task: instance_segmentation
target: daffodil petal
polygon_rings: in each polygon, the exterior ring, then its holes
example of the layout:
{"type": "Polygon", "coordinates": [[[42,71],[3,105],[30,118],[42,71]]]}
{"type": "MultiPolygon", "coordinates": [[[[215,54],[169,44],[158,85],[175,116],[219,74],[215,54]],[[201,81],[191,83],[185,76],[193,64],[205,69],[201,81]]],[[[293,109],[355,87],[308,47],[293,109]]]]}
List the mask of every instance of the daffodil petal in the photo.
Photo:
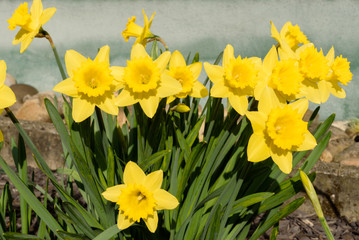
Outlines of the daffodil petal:
{"type": "Polygon", "coordinates": [[[41,0],[33,0],[32,6],[31,7],[30,12],[32,19],[40,19],[43,9],[43,6],[41,0]]]}
{"type": "Polygon", "coordinates": [[[12,105],[16,102],[16,98],[14,93],[8,86],[4,85],[1,87],[0,88],[0,108],[2,109],[8,107],[12,105]]]}
{"type": "Polygon", "coordinates": [[[208,96],[208,91],[206,87],[201,83],[198,81],[194,81],[193,88],[192,87],[192,92],[190,94],[191,97],[199,98],[203,98],[207,96],[208,96]]]}
{"type": "Polygon", "coordinates": [[[133,97],[128,90],[124,89],[120,92],[120,93],[115,99],[115,104],[118,106],[123,107],[127,106],[132,105],[138,102],[138,100],[133,97]]]}
{"type": "Polygon", "coordinates": [[[273,89],[269,88],[265,88],[262,93],[260,102],[259,103],[258,108],[259,112],[263,112],[268,115],[273,108],[276,108],[281,106],[280,102],[273,89]]]}
{"type": "Polygon", "coordinates": [[[193,75],[193,77],[196,81],[200,75],[202,68],[202,64],[201,62],[197,62],[195,63],[194,63],[188,66],[193,75]]]}
{"type": "Polygon", "coordinates": [[[168,98],[167,96],[166,104],[170,104],[172,102],[177,98],[173,96],[169,96],[168,98]]]}
{"type": "Polygon", "coordinates": [[[123,176],[123,180],[125,184],[143,184],[146,178],[146,176],[142,169],[135,163],[131,161],[130,161],[126,164],[123,176]]]}
{"type": "Polygon", "coordinates": [[[163,176],[163,172],[162,170],[158,170],[156,171],[151,173],[147,175],[145,181],[144,180],[144,185],[148,190],[152,192],[160,188],[162,184],[163,176]]]}
{"type": "Polygon", "coordinates": [[[204,64],[204,68],[210,80],[214,83],[216,83],[220,81],[223,81],[225,72],[223,67],[216,65],[212,65],[206,62],[204,64]]]}
{"type": "Polygon", "coordinates": [[[73,50],[68,50],[65,55],[65,62],[67,71],[69,76],[72,77],[73,77],[73,70],[80,68],[82,63],[87,61],[87,60],[84,56],[77,52],[73,50]]]}
{"type": "Polygon", "coordinates": [[[96,62],[96,60],[100,62],[105,62],[109,64],[109,55],[110,49],[108,45],[106,45],[102,47],[99,51],[95,59],[96,62]]]}
{"type": "Polygon", "coordinates": [[[149,216],[145,219],[143,219],[146,225],[150,232],[154,233],[156,231],[158,223],[158,216],[157,211],[155,211],[152,213],[154,214],[149,216]]]}
{"type": "Polygon", "coordinates": [[[321,103],[323,103],[327,101],[330,95],[330,90],[328,84],[329,83],[324,80],[322,80],[318,82],[318,87],[320,94],[321,99],[321,103]]]}
{"type": "Polygon", "coordinates": [[[157,96],[151,96],[145,99],[140,100],[139,102],[144,112],[147,116],[147,117],[152,118],[155,114],[157,110],[159,104],[160,98],[157,96]]]}
{"type": "Polygon", "coordinates": [[[229,101],[232,106],[239,114],[244,115],[246,114],[248,107],[248,100],[246,96],[239,96],[231,94],[230,96],[229,94],[229,101]]]}
{"type": "Polygon", "coordinates": [[[182,67],[186,66],[186,62],[182,54],[177,50],[175,51],[174,51],[172,55],[169,63],[169,67],[170,69],[176,67],[182,67]]]}
{"type": "Polygon", "coordinates": [[[248,161],[253,162],[258,162],[263,161],[270,157],[270,150],[268,146],[266,145],[265,140],[263,135],[252,134],[249,140],[247,149],[247,153],[248,161]]]}
{"type": "Polygon", "coordinates": [[[305,136],[303,143],[297,148],[296,147],[296,151],[303,151],[313,149],[317,144],[315,137],[308,131],[304,136],[305,136]]]}
{"type": "Polygon", "coordinates": [[[154,61],[157,65],[157,66],[160,70],[160,72],[163,72],[166,68],[169,61],[171,57],[171,53],[168,51],[167,51],[163,53],[154,61]]]}
{"type": "Polygon", "coordinates": [[[234,50],[232,45],[228,44],[225,49],[223,55],[223,61],[222,65],[225,66],[227,66],[233,58],[234,59],[235,59],[234,54],[234,50]]]}
{"type": "Polygon", "coordinates": [[[23,53],[28,47],[37,33],[35,32],[31,32],[28,34],[26,34],[24,38],[21,42],[20,54],[21,53],[23,53]]]}
{"type": "Polygon", "coordinates": [[[276,64],[277,60],[278,62],[278,57],[276,48],[277,47],[273,46],[272,47],[263,60],[263,70],[267,73],[271,73],[276,64]]]}
{"type": "Polygon", "coordinates": [[[143,45],[142,45],[138,43],[136,44],[132,47],[131,54],[131,60],[135,58],[140,58],[144,57],[142,58],[149,56],[146,51],[143,45]]]}
{"type": "Polygon", "coordinates": [[[13,45],[17,45],[18,44],[29,35],[29,32],[21,28],[17,34],[16,35],[12,42],[13,45]]]}
{"type": "Polygon", "coordinates": [[[75,83],[71,78],[67,78],[69,79],[66,79],[57,84],[53,89],[53,91],[54,91],[65,94],[72,97],[76,97],[78,96],[78,92],[76,86],[75,88],[75,83]]]}
{"type": "Polygon", "coordinates": [[[340,98],[344,98],[346,97],[346,93],[344,89],[342,88],[337,84],[332,84],[332,83],[327,87],[329,87],[330,93],[331,93],[336,97],[340,98]]]}
{"type": "Polygon", "coordinates": [[[6,79],[6,72],[7,68],[6,64],[4,60],[0,60],[0,86],[4,84],[6,79]]]}
{"type": "Polygon", "coordinates": [[[114,67],[110,67],[111,73],[111,74],[115,79],[116,81],[120,82],[124,82],[123,77],[125,72],[125,68],[124,67],[116,66],[112,66],[114,67]]]}
{"type": "Polygon", "coordinates": [[[113,95],[112,98],[106,98],[102,103],[98,105],[98,107],[107,113],[111,114],[112,115],[118,115],[119,111],[118,106],[116,106],[115,101],[115,99],[113,95]]]}
{"type": "Polygon", "coordinates": [[[272,150],[271,156],[273,160],[278,166],[283,173],[288,174],[291,172],[292,168],[292,152],[290,151],[281,151],[280,153],[274,152],[272,150]]]}
{"type": "Polygon", "coordinates": [[[224,86],[224,85],[219,82],[219,83],[213,85],[210,91],[210,95],[213,97],[220,98],[227,98],[229,94],[229,92],[228,88],[224,86]]]}
{"type": "Polygon", "coordinates": [[[267,116],[264,113],[260,112],[256,112],[250,111],[246,113],[246,117],[250,120],[252,128],[254,133],[257,134],[263,133],[263,132],[265,129],[265,124],[267,120],[267,116]]]}
{"type": "Polygon", "coordinates": [[[94,111],[95,107],[95,105],[87,101],[80,98],[74,98],[73,100],[73,104],[72,115],[75,122],[81,122],[91,116],[94,111]]]}
{"type": "Polygon", "coordinates": [[[122,184],[107,188],[102,194],[105,199],[109,201],[117,203],[119,199],[119,197],[121,193],[121,189],[125,188],[127,186],[123,184],[122,184]]]}
{"type": "Polygon", "coordinates": [[[153,196],[155,199],[157,204],[156,209],[156,210],[169,209],[173,209],[177,207],[179,203],[176,197],[171,194],[165,190],[161,189],[157,189],[157,190],[153,192],[153,196]]]}
{"type": "Polygon", "coordinates": [[[56,8],[54,7],[50,7],[52,8],[48,8],[43,11],[41,16],[40,19],[40,24],[43,25],[50,20],[53,15],[55,14],[56,10],[56,8]]]}
{"type": "Polygon", "coordinates": [[[334,62],[335,54],[333,46],[332,46],[330,50],[328,52],[326,56],[326,58],[328,61],[329,65],[330,65],[334,62]]]}
{"type": "Polygon", "coordinates": [[[178,93],[182,90],[182,86],[177,80],[170,76],[164,73],[161,76],[161,81],[160,85],[157,90],[158,96],[161,98],[166,98],[166,97],[174,95],[178,93]]]}
{"type": "Polygon", "coordinates": [[[0,142],[3,142],[4,137],[3,139],[3,134],[0,129],[0,142]]]}
{"type": "Polygon", "coordinates": [[[278,31],[272,21],[270,21],[271,27],[271,36],[275,39],[280,43],[281,43],[281,37],[278,31]]]}
{"type": "Polygon", "coordinates": [[[299,114],[301,114],[303,117],[306,112],[308,108],[309,103],[307,99],[305,97],[304,99],[300,99],[296,101],[289,104],[292,108],[297,110],[299,114]]]}
{"type": "Polygon", "coordinates": [[[118,216],[117,223],[118,228],[122,230],[123,230],[131,226],[131,225],[135,222],[130,220],[132,219],[127,218],[125,215],[120,212],[118,216]]]}

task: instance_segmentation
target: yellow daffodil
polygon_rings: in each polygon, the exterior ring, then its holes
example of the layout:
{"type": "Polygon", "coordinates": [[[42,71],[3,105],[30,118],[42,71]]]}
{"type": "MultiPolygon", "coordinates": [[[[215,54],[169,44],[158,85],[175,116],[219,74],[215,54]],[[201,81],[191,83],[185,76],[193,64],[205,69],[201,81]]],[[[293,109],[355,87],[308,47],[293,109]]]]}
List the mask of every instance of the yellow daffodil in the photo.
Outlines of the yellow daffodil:
{"type": "MultiPolygon", "coordinates": [[[[2,113],[3,109],[12,105],[16,102],[16,98],[14,93],[13,92],[9,87],[4,84],[6,79],[6,71],[7,67],[5,61],[1,60],[0,61],[0,114],[2,113]]],[[[3,140],[3,135],[1,131],[0,132],[0,142],[4,141],[3,140]]]]}
{"type": "Polygon", "coordinates": [[[135,44],[132,48],[131,53],[131,60],[127,61],[127,67],[114,67],[115,69],[114,73],[120,80],[123,83],[124,87],[116,99],[116,104],[121,107],[132,105],[138,102],[146,115],[150,118],[152,118],[156,112],[161,98],[165,98],[179,93],[182,89],[181,84],[175,79],[164,72],[171,57],[171,53],[167,51],[163,53],[154,61],[147,53],[143,45],[139,44],[135,44]]]}
{"type": "Polygon", "coordinates": [[[291,22],[286,22],[279,33],[274,24],[271,21],[271,31],[272,37],[276,39],[281,47],[282,47],[286,48],[285,44],[289,46],[289,48],[293,50],[294,51],[298,48],[300,44],[305,44],[309,43],[306,36],[303,33],[300,29],[298,25],[293,26],[291,22]]]}
{"type": "Polygon", "coordinates": [[[283,173],[289,174],[292,169],[292,151],[302,151],[312,149],[316,146],[316,141],[312,134],[307,130],[307,123],[302,120],[303,116],[308,108],[308,100],[304,98],[289,104],[284,104],[279,101],[272,89],[268,88],[263,91],[261,99],[259,103],[257,112],[248,112],[247,116],[251,123],[253,129],[253,133],[249,140],[247,150],[248,161],[257,162],[265,160],[270,156],[283,173]]]}
{"type": "Polygon", "coordinates": [[[208,96],[208,90],[197,80],[201,72],[202,66],[202,62],[197,62],[187,66],[184,58],[182,54],[178,51],[174,51],[170,60],[169,65],[169,70],[166,70],[166,73],[176,79],[182,86],[182,91],[175,95],[167,98],[167,103],[171,102],[177,98],[186,98],[188,95],[192,97],[198,98],[202,98],[208,96]]]}
{"type": "Polygon", "coordinates": [[[126,164],[123,176],[124,184],[117,185],[106,189],[102,194],[104,198],[119,205],[119,213],[117,223],[118,229],[126,229],[136,222],[140,222],[141,217],[142,218],[150,231],[155,233],[158,223],[158,218],[157,211],[164,209],[173,209],[177,207],[179,203],[176,197],[161,188],[163,177],[163,171],[159,170],[146,175],[136,163],[130,161],[126,164]]]}
{"type": "Polygon", "coordinates": [[[21,43],[20,53],[23,53],[31,43],[33,39],[39,32],[41,28],[53,15],[57,11],[54,7],[43,10],[43,6],[41,0],[34,0],[29,13],[28,4],[29,3],[25,2],[18,7],[13,14],[11,18],[7,20],[9,24],[9,29],[14,31],[17,26],[21,28],[15,37],[12,43],[14,45],[21,43]]]}
{"type": "Polygon", "coordinates": [[[147,15],[146,16],[145,12],[143,8],[144,22],[144,27],[140,26],[135,23],[136,17],[132,16],[128,21],[126,28],[122,33],[123,36],[126,42],[128,41],[130,37],[135,37],[136,39],[135,44],[138,43],[142,44],[142,45],[146,46],[147,40],[149,38],[154,37],[154,35],[150,32],[149,28],[150,29],[155,12],[154,12],[149,21],[147,15]]]}
{"type": "Polygon", "coordinates": [[[352,74],[350,70],[350,62],[347,61],[347,59],[342,57],[342,55],[338,56],[335,58],[334,50],[333,46],[329,51],[326,56],[327,60],[329,61],[330,71],[329,75],[325,78],[325,83],[327,83],[327,86],[330,92],[330,93],[339,98],[345,98],[346,96],[344,89],[342,89],[340,85],[347,85],[352,79],[352,74]]]}
{"type": "Polygon", "coordinates": [[[263,67],[260,73],[259,81],[254,91],[255,98],[259,101],[263,90],[267,87],[272,88],[281,102],[292,101],[298,98],[298,94],[300,93],[300,89],[302,85],[303,77],[299,70],[299,65],[297,59],[282,59],[278,61],[277,51],[275,46],[272,47],[266,56],[263,61],[263,67]]]}
{"type": "Polygon", "coordinates": [[[232,45],[227,45],[224,51],[222,66],[212,65],[206,62],[204,64],[205,70],[209,78],[214,84],[210,91],[211,97],[222,98],[228,98],[231,105],[239,114],[243,115],[247,112],[248,104],[247,96],[253,96],[255,87],[256,87],[258,80],[258,76],[261,66],[261,59],[254,57],[241,59],[241,56],[234,58],[234,51],[232,45]]]}
{"type": "Polygon", "coordinates": [[[67,70],[69,77],[55,86],[53,90],[67,95],[73,97],[73,107],[72,114],[73,118],[76,122],[80,122],[91,116],[96,106],[108,113],[113,115],[117,115],[119,110],[115,103],[114,92],[118,90],[121,86],[112,73],[112,67],[109,66],[109,46],[105,46],[100,49],[94,61],[92,59],[86,58],[79,53],[73,50],[66,51],[65,60],[67,70]]]}

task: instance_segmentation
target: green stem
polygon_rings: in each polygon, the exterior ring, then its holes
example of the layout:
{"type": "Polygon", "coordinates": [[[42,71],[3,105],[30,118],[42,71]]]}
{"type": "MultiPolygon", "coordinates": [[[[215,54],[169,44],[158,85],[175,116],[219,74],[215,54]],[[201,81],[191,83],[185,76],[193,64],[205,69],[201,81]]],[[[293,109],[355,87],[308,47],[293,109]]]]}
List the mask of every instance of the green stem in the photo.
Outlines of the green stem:
{"type": "Polygon", "coordinates": [[[41,38],[46,38],[49,42],[51,46],[54,53],[57,64],[61,74],[63,80],[65,80],[67,78],[63,67],[60,59],[53,41],[51,37],[48,32],[41,28],[39,32],[36,36],[36,37],[41,38]]]}
{"type": "Polygon", "coordinates": [[[332,234],[325,218],[323,217],[324,218],[319,218],[319,219],[326,234],[328,239],[331,240],[335,240],[333,235],[332,234]]]}

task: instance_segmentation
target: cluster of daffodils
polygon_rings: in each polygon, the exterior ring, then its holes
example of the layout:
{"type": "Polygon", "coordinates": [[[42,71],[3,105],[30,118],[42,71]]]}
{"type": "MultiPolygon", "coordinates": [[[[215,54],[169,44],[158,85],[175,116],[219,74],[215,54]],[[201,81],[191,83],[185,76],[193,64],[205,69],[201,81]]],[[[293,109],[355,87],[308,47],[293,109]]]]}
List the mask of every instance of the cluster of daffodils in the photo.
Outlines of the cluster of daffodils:
{"type": "MultiPolygon", "coordinates": [[[[316,145],[316,140],[307,128],[307,123],[302,120],[310,102],[323,103],[329,98],[330,93],[339,98],[345,98],[345,91],[340,87],[350,82],[352,77],[347,59],[340,56],[335,57],[334,47],[325,55],[314,46],[301,31],[298,26],[287,22],[279,32],[272,23],[271,31],[272,37],[278,41],[277,45],[272,47],[263,60],[257,57],[235,57],[233,47],[229,44],[224,50],[222,66],[204,63],[204,68],[213,85],[209,96],[217,98],[228,98],[229,104],[241,115],[246,115],[252,124],[253,133],[249,140],[247,150],[248,161],[259,162],[271,158],[285,174],[292,171],[292,152],[313,149],[316,145]],[[259,102],[257,109],[249,105],[249,98],[259,102]]],[[[166,51],[155,59],[151,58],[146,51],[146,44],[154,40],[164,41],[150,31],[154,13],[149,20],[144,11],[144,27],[135,24],[136,17],[129,18],[126,28],[122,33],[126,42],[131,37],[136,38],[127,66],[110,66],[109,57],[110,46],[102,46],[94,60],[88,58],[73,50],[66,51],[65,60],[68,78],[54,86],[54,91],[73,97],[72,114],[74,121],[79,122],[83,121],[92,115],[96,107],[111,115],[117,115],[120,108],[138,103],[149,118],[155,116],[161,99],[166,99],[168,104],[178,98],[182,99],[187,97],[202,98],[208,96],[208,91],[203,84],[198,81],[202,68],[202,63],[198,62],[187,65],[185,59],[179,51],[170,52],[166,51]]],[[[119,205],[118,228],[125,229],[142,218],[151,232],[156,230],[158,221],[157,210],[175,208],[179,204],[176,198],[161,188],[163,171],[157,171],[147,175],[133,162],[129,162],[124,171],[123,184],[108,188],[103,194],[104,198],[119,205]]],[[[12,44],[22,43],[20,52],[24,52],[33,39],[42,31],[42,26],[55,14],[56,8],[43,9],[41,0],[34,0],[29,13],[28,3],[22,3],[9,20],[9,29],[14,30],[17,26],[21,27],[12,44]]],[[[0,61],[0,110],[15,103],[15,96],[8,87],[4,86],[6,66],[4,61],[0,61]]]]}

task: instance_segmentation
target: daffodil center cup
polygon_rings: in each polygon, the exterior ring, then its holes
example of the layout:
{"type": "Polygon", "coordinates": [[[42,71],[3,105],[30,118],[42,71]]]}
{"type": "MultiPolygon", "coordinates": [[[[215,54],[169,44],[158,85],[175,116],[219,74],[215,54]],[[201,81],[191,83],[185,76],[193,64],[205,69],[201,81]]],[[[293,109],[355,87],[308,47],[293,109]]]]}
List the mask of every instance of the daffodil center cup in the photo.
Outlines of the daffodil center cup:
{"type": "Polygon", "coordinates": [[[141,58],[135,58],[130,61],[129,60],[125,69],[124,80],[129,88],[134,92],[138,93],[147,92],[156,89],[158,86],[160,78],[160,71],[155,62],[149,57],[145,57],[141,58]]]}
{"type": "Polygon", "coordinates": [[[272,72],[272,74],[268,84],[270,87],[278,91],[287,98],[293,97],[295,98],[295,95],[299,93],[300,87],[303,80],[303,76],[300,72],[295,60],[293,58],[288,60],[282,60],[277,63],[272,72]]]}
{"type": "Polygon", "coordinates": [[[278,108],[272,109],[268,117],[266,124],[266,132],[269,138],[272,140],[273,144],[282,149],[287,150],[292,150],[293,147],[298,147],[303,143],[307,129],[307,123],[302,120],[300,114],[296,110],[291,107],[287,105],[283,108],[278,108]]]}
{"type": "Polygon", "coordinates": [[[323,54],[322,51],[318,52],[312,45],[312,47],[308,47],[301,51],[300,54],[299,67],[301,72],[304,76],[306,79],[314,81],[325,79],[329,73],[330,68],[329,67],[328,61],[323,54]]]}
{"type": "Polygon", "coordinates": [[[142,185],[136,184],[128,184],[126,188],[121,189],[121,193],[119,199],[117,203],[119,206],[119,210],[122,211],[125,216],[134,221],[139,222],[141,218],[145,219],[149,216],[153,215],[156,206],[156,202],[153,196],[153,193],[146,188],[142,185]]]}
{"type": "Polygon", "coordinates": [[[194,83],[194,78],[192,72],[185,66],[181,67],[176,67],[170,68],[170,70],[169,75],[176,79],[182,86],[182,91],[178,94],[175,96],[180,97],[186,97],[192,90],[194,83]]]}
{"type": "Polygon", "coordinates": [[[31,23],[32,21],[31,16],[29,13],[28,3],[26,2],[22,3],[24,4],[20,4],[20,5],[15,11],[12,16],[8,21],[10,30],[13,30],[18,26],[26,30],[27,31],[31,31],[35,30],[31,27],[31,23]]]}
{"type": "Polygon", "coordinates": [[[92,61],[90,58],[86,62],[82,63],[81,67],[73,71],[73,79],[75,82],[75,86],[78,90],[78,92],[83,94],[89,97],[95,97],[103,95],[106,92],[112,90],[113,86],[112,84],[114,79],[109,68],[109,64],[105,62],[92,61]]]}
{"type": "Polygon", "coordinates": [[[253,88],[254,88],[257,82],[257,74],[258,72],[255,67],[255,64],[246,58],[242,59],[238,58],[236,59],[232,59],[229,64],[226,65],[228,66],[224,66],[225,70],[225,81],[227,85],[231,88],[235,88],[244,89],[248,87],[253,88]]]}

